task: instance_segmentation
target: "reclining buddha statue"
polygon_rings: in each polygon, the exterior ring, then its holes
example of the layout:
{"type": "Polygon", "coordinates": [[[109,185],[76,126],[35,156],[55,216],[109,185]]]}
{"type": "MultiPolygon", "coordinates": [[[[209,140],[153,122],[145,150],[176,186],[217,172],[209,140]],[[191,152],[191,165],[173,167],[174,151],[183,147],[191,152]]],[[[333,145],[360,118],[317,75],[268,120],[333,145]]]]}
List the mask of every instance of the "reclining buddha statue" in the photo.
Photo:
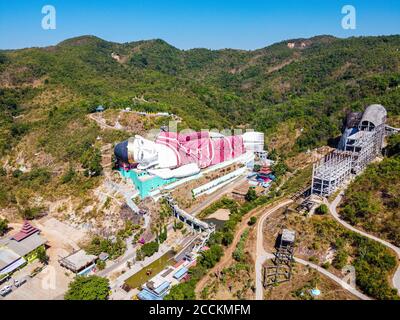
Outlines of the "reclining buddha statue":
{"type": "Polygon", "coordinates": [[[173,132],[167,132],[161,131],[153,142],[138,135],[116,145],[114,152],[118,162],[121,165],[133,165],[140,169],[160,177],[163,179],[180,178],[197,174],[200,170],[238,157],[246,152],[244,142],[251,137],[251,133],[246,133],[242,135],[232,136],[226,136],[216,133],[205,131],[185,134],[173,132]]]}

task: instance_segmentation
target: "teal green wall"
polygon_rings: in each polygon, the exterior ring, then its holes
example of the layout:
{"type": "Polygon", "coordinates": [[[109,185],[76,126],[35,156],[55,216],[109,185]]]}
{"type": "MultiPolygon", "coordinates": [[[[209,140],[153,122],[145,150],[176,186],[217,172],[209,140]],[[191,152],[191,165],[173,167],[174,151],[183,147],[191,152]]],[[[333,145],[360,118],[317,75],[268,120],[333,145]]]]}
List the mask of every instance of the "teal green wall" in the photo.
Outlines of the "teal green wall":
{"type": "Polygon", "coordinates": [[[127,171],[123,169],[119,169],[121,175],[132,180],[139,192],[141,198],[144,198],[148,196],[150,192],[159,187],[173,182],[177,180],[176,178],[167,179],[163,179],[157,176],[153,176],[145,181],[139,181],[139,177],[145,176],[149,176],[149,174],[145,172],[140,172],[138,173],[133,170],[127,171]]]}

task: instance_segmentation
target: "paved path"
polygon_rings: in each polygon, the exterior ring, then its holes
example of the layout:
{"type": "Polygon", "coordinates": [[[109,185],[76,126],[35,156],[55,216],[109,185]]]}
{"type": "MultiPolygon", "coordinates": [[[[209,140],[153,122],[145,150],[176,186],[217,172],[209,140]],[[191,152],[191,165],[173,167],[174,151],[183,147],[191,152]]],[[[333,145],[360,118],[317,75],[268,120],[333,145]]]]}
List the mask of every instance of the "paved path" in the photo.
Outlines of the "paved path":
{"type": "Polygon", "coordinates": [[[146,257],[143,261],[137,262],[127,271],[123,274],[117,278],[113,285],[111,285],[111,288],[115,288],[120,286],[124,284],[125,280],[126,280],[141,270],[145,268],[153,262],[160,258],[165,254],[172,249],[169,245],[165,244],[161,244],[159,248],[159,251],[154,254],[150,257],[146,257]]]}
{"type": "Polygon", "coordinates": [[[359,291],[355,288],[351,286],[347,283],[338,277],[331,273],[325,269],[319,266],[299,258],[295,257],[294,258],[295,262],[308,266],[316,270],[337,283],[343,288],[348,291],[362,300],[372,300],[372,299],[359,291]]]}
{"type": "Polygon", "coordinates": [[[286,200],[269,210],[265,212],[259,220],[257,226],[256,254],[256,263],[255,267],[256,279],[256,300],[263,300],[263,294],[262,271],[262,266],[266,259],[270,259],[274,257],[271,253],[266,252],[263,245],[263,228],[265,220],[273,213],[282,208],[292,203],[292,200],[286,200]]]}
{"type": "MultiPolygon", "coordinates": [[[[256,275],[256,300],[263,300],[262,268],[262,266],[266,259],[270,259],[274,257],[271,253],[266,252],[263,245],[263,226],[266,219],[269,215],[292,202],[292,200],[288,200],[275,207],[265,213],[261,218],[257,226],[257,245],[256,252],[257,256],[255,269],[256,275]]],[[[294,257],[295,262],[308,266],[318,271],[337,283],[343,288],[363,300],[371,300],[370,298],[357,290],[356,288],[352,287],[341,279],[320,266],[316,265],[304,260],[294,257]]]]}
{"type": "Polygon", "coordinates": [[[254,216],[256,217],[265,210],[265,206],[269,206],[270,204],[255,208],[242,217],[242,219],[240,223],[235,231],[235,235],[233,241],[228,247],[224,249],[224,254],[220,261],[210,270],[209,270],[205,276],[201,278],[199,282],[196,285],[196,294],[200,293],[206,284],[212,276],[214,274],[218,271],[222,270],[231,263],[233,259],[232,254],[236,248],[237,244],[240,240],[242,234],[248,227],[248,221],[250,217],[254,216]]]}
{"type": "MultiPolygon", "coordinates": [[[[341,224],[346,228],[352,231],[362,235],[368,238],[376,241],[384,245],[395,252],[400,260],[400,248],[395,246],[388,242],[358,229],[352,226],[348,223],[340,218],[339,214],[337,212],[337,207],[341,200],[344,194],[342,190],[332,203],[329,203],[328,200],[324,199],[324,203],[328,206],[333,217],[341,224]]],[[[398,293],[400,293],[400,263],[392,279],[393,286],[398,290],[398,293]]]]}
{"type": "Polygon", "coordinates": [[[100,276],[104,277],[108,275],[114,271],[120,268],[121,266],[126,265],[127,261],[132,260],[135,256],[136,258],[136,252],[139,246],[134,246],[136,247],[129,247],[125,254],[119,258],[108,267],[98,272],[97,275],[100,276]]]}

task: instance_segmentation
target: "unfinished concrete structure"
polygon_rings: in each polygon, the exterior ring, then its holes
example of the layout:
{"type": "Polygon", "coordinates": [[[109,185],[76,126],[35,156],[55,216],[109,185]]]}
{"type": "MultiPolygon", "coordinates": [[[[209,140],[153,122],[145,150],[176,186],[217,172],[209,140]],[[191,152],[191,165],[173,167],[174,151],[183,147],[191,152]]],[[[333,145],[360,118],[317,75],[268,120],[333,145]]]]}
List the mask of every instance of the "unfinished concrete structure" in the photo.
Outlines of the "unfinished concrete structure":
{"type": "Polygon", "coordinates": [[[288,281],[290,281],[292,273],[292,266],[294,250],[295,236],[295,231],[284,229],[283,230],[278,243],[276,247],[275,257],[273,261],[273,265],[264,266],[264,275],[263,284],[265,288],[276,285],[276,284],[288,281]]]}
{"type": "Polygon", "coordinates": [[[352,168],[352,158],[351,153],[347,152],[335,151],[325,156],[319,163],[313,165],[312,188],[312,194],[317,194],[321,196],[327,196],[333,193],[346,180],[350,177],[352,168]]]}
{"type": "Polygon", "coordinates": [[[320,161],[313,165],[313,169],[311,193],[319,195],[324,197],[332,194],[346,181],[350,178],[352,174],[358,174],[372,161],[380,154],[382,149],[386,130],[385,125],[387,114],[386,109],[380,105],[371,105],[362,113],[351,113],[347,116],[344,130],[337,149],[325,157],[320,161]]]}
{"type": "Polygon", "coordinates": [[[209,235],[214,232],[215,232],[215,225],[211,223],[207,223],[196,218],[180,208],[174,199],[168,194],[167,194],[165,195],[164,196],[164,200],[165,199],[172,210],[175,217],[181,221],[185,223],[194,230],[197,231],[203,232],[209,235]]]}

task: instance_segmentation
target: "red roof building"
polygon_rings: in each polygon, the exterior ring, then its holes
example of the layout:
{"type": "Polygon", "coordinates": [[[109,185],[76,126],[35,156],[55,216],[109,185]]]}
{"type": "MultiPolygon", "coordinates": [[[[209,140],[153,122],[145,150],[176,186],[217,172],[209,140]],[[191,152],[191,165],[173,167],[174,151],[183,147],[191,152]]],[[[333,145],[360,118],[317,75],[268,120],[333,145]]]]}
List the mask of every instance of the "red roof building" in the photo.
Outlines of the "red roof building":
{"type": "Polygon", "coordinates": [[[35,233],[40,233],[40,230],[34,227],[27,221],[25,221],[20,231],[14,235],[11,239],[18,241],[18,242],[30,236],[35,233]]]}

